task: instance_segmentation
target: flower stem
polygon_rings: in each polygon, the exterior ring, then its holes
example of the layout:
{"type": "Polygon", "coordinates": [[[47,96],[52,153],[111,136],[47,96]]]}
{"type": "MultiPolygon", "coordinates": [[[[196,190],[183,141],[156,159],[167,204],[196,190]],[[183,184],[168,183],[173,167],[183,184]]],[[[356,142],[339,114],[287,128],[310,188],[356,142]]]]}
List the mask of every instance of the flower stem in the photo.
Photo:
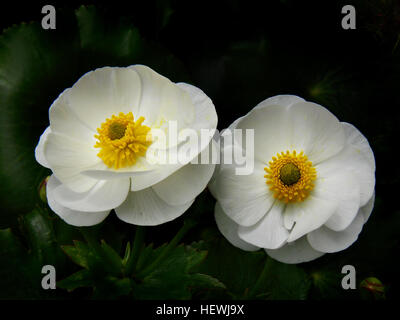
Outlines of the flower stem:
{"type": "Polygon", "coordinates": [[[264,266],[255,284],[251,290],[250,290],[246,296],[249,299],[254,298],[256,295],[258,290],[265,280],[266,277],[268,273],[269,262],[269,258],[267,257],[265,261],[264,266]]]}
{"type": "Polygon", "coordinates": [[[184,224],[178,232],[170,242],[163,250],[157,258],[147,267],[140,272],[139,271],[138,277],[143,278],[154,270],[159,264],[176,246],[179,242],[184,236],[196,223],[191,220],[189,220],[184,222],[184,224]]]}
{"type": "Polygon", "coordinates": [[[141,250],[143,246],[144,235],[145,233],[145,228],[141,226],[137,226],[136,228],[135,235],[133,243],[133,247],[130,253],[126,266],[126,274],[128,275],[132,274],[135,270],[136,266],[141,250]]]}

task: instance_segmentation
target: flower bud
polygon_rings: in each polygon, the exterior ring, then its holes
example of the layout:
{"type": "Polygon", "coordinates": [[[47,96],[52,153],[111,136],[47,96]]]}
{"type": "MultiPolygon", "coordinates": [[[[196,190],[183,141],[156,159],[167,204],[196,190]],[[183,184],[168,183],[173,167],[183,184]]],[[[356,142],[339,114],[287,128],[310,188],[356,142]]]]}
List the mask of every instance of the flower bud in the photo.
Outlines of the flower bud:
{"type": "Polygon", "coordinates": [[[47,198],[46,193],[47,183],[50,177],[51,176],[47,176],[46,178],[42,180],[38,187],[38,191],[40,199],[44,202],[47,203],[47,198]]]}
{"type": "Polygon", "coordinates": [[[361,282],[360,285],[361,292],[363,297],[367,299],[371,299],[380,300],[385,299],[385,288],[383,284],[382,284],[380,280],[374,277],[368,277],[361,282]]]}

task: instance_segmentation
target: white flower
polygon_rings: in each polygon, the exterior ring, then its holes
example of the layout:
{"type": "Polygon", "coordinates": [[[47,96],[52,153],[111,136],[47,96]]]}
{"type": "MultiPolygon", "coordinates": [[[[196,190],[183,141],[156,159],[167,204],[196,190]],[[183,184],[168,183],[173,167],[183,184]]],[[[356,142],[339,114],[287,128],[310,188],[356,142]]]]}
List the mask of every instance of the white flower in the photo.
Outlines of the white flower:
{"type": "MultiPolygon", "coordinates": [[[[365,137],[351,124],[341,122],[324,107],[304,100],[296,96],[284,95],[269,98],[258,105],[246,115],[233,123],[228,129],[254,129],[254,172],[249,175],[235,175],[235,165],[221,165],[210,185],[211,190],[216,198],[215,217],[219,230],[235,246],[248,251],[264,248],[271,257],[284,263],[299,263],[316,259],[324,254],[344,250],[355,242],[364,224],[368,220],[374,204],[375,162],[373,153],[365,137]]],[[[221,148],[221,155],[229,149],[242,148],[234,138],[232,143],[221,148]]]]}
{"type": "MultiPolygon", "coordinates": [[[[146,155],[154,143],[151,139],[153,131],[160,130],[169,135],[167,123],[174,122],[179,130],[190,129],[198,132],[202,129],[216,130],[217,116],[213,103],[200,89],[185,83],[173,83],[146,66],[135,65],[125,68],[101,68],[83,75],[72,87],[67,89],[54,101],[49,111],[50,125],[43,133],[35,151],[36,160],[42,165],[51,169],[53,173],[47,184],[47,193],[48,203],[52,210],[68,223],[77,226],[89,226],[102,222],[113,208],[118,217],[126,222],[138,225],[158,225],[177,218],[189,208],[198,194],[205,188],[214,171],[214,165],[210,164],[193,165],[190,161],[212,146],[211,139],[201,141],[201,146],[178,162],[162,164],[148,161],[146,155]]],[[[170,153],[176,143],[170,141],[165,150],[170,153]]]]}

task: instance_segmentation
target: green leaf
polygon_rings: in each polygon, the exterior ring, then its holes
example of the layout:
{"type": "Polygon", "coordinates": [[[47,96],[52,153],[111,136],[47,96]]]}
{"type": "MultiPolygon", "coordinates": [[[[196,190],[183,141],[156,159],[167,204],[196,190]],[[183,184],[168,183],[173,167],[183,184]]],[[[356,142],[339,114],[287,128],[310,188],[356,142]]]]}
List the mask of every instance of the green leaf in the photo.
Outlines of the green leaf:
{"type": "MultiPolygon", "coordinates": [[[[191,287],[197,283],[204,284],[206,278],[192,274],[191,269],[202,261],[205,257],[207,253],[193,248],[189,246],[180,245],[173,249],[165,259],[158,265],[156,269],[142,279],[136,284],[134,284],[133,295],[136,299],[190,299],[192,295],[191,287]]],[[[159,254],[162,248],[156,248],[153,253],[155,257],[159,254]]],[[[217,280],[212,284],[214,285],[217,280]]]]}
{"type": "Polygon", "coordinates": [[[31,211],[38,200],[37,188],[41,180],[50,173],[48,169],[41,167],[34,159],[34,149],[41,134],[48,123],[48,108],[63,88],[70,84],[71,73],[74,69],[71,47],[66,48],[69,38],[62,41],[60,36],[61,30],[54,33],[45,33],[39,24],[23,24],[6,30],[0,38],[0,111],[2,115],[0,119],[0,178],[2,182],[0,189],[0,201],[6,210],[0,216],[0,225],[7,225],[11,215],[31,211]],[[67,64],[69,71],[65,73],[67,64]]]}
{"type": "Polygon", "coordinates": [[[46,297],[46,293],[41,286],[41,270],[42,266],[33,254],[29,254],[12,232],[11,229],[0,230],[0,299],[41,299],[46,297]]]}
{"type": "Polygon", "coordinates": [[[82,50],[83,58],[86,64],[95,67],[99,65],[127,65],[133,60],[140,58],[143,54],[143,41],[139,33],[138,29],[133,27],[128,21],[120,19],[107,24],[103,22],[106,20],[105,13],[100,12],[93,6],[81,6],[76,12],[76,16],[79,29],[80,46],[82,50]]]}
{"type": "Polygon", "coordinates": [[[100,281],[96,282],[94,293],[92,299],[115,299],[119,297],[128,295],[132,289],[132,284],[131,286],[132,281],[128,278],[124,278],[120,279],[115,277],[107,277],[100,281]]]}
{"type": "Polygon", "coordinates": [[[72,291],[77,288],[84,287],[88,287],[93,286],[93,280],[89,271],[85,269],[83,269],[66,278],[57,282],[57,287],[59,287],[65,289],[69,291],[72,291]]]}
{"type": "Polygon", "coordinates": [[[226,287],[230,295],[237,299],[294,299],[305,299],[308,293],[310,282],[307,273],[298,266],[283,264],[267,257],[263,251],[247,252],[234,247],[220,236],[208,241],[203,241],[192,244],[194,247],[207,250],[208,254],[206,260],[192,271],[203,273],[211,276],[222,282],[226,287]]]}
{"type": "Polygon", "coordinates": [[[207,289],[212,288],[217,288],[226,289],[226,286],[220,281],[219,280],[208,275],[199,273],[194,273],[196,274],[191,275],[190,282],[191,286],[193,286],[199,288],[205,288],[207,289]]]}
{"type": "Polygon", "coordinates": [[[103,239],[101,242],[101,247],[103,250],[105,258],[106,263],[110,263],[111,268],[116,272],[119,273],[122,271],[123,266],[121,257],[118,254],[113,248],[106,244],[106,243],[103,239]]]}
{"type": "Polygon", "coordinates": [[[263,293],[266,293],[267,299],[280,300],[304,300],[306,299],[310,288],[311,282],[306,272],[297,265],[284,264],[270,258],[267,261],[267,274],[266,274],[263,293]]]}
{"type": "Polygon", "coordinates": [[[57,266],[63,264],[65,256],[60,249],[57,243],[52,224],[46,212],[42,210],[37,209],[23,216],[21,220],[25,235],[33,253],[41,264],[44,265],[48,264],[57,266]]]}
{"type": "Polygon", "coordinates": [[[90,261],[90,256],[89,258],[90,252],[88,246],[84,243],[80,241],[74,241],[74,246],[66,245],[62,246],[62,248],[65,252],[72,260],[75,263],[84,268],[89,269],[89,266],[93,268],[96,264],[96,262],[94,261],[90,261]]]}
{"type": "MultiPolygon", "coordinates": [[[[137,266],[137,270],[142,270],[146,264],[151,263],[154,257],[153,244],[151,244],[143,248],[138,259],[137,266]]],[[[168,244],[163,244],[159,249],[163,248],[168,244]]]]}
{"type": "Polygon", "coordinates": [[[130,242],[127,242],[126,248],[125,249],[125,253],[123,258],[122,261],[123,266],[127,266],[126,265],[129,260],[131,252],[130,242]]]}
{"type": "MultiPolygon", "coordinates": [[[[73,246],[63,246],[64,251],[70,256],[73,261],[85,269],[68,277],[60,282],[63,288],[70,290],[83,286],[92,286],[94,290],[93,299],[109,299],[113,293],[115,297],[129,294],[132,290],[132,297],[138,299],[189,299],[196,290],[223,289],[224,285],[216,279],[204,274],[191,271],[205,259],[207,252],[183,245],[175,246],[178,240],[193,224],[185,224],[171,242],[154,249],[152,244],[146,246],[140,251],[138,259],[138,268],[131,278],[125,277],[123,267],[123,260],[114,249],[102,241],[101,246],[92,238],[93,234],[89,230],[85,230],[84,235],[89,244],[79,241],[75,241],[73,246]],[[144,274],[140,274],[143,269],[149,271],[144,274]],[[108,267],[105,265],[113,265],[108,267]]],[[[130,246],[128,243],[125,252],[125,260],[127,260],[127,253],[130,246]]]]}
{"type": "Polygon", "coordinates": [[[318,300],[325,299],[337,299],[343,296],[344,291],[341,285],[341,280],[344,275],[340,273],[340,270],[329,270],[324,268],[322,269],[318,269],[311,271],[310,275],[312,282],[312,286],[310,294],[311,298],[318,300]]]}
{"type": "Polygon", "coordinates": [[[230,294],[238,298],[244,299],[249,291],[253,287],[262,271],[265,259],[265,253],[260,251],[256,252],[246,252],[233,246],[220,236],[212,240],[193,243],[192,246],[203,250],[207,250],[208,254],[204,262],[192,270],[195,272],[207,274],[221,281],[227,288],[230,294]]]}

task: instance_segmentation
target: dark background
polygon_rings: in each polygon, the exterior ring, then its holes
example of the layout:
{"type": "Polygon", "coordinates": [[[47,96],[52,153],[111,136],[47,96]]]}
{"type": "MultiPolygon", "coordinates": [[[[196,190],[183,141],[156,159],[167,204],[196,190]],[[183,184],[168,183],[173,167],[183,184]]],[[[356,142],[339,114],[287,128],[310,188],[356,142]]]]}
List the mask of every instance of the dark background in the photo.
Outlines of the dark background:
{"type": "MultiPolygon", "coordinates": [[[[398,160],[398,131],[400,116],[400,2],[392,0],[354,1],[276,1],[130,1],[129,6],[125,3],[94,3],[104,16],[105,31],[110,30],[122,20],[135,25],[143,38],[160,46],[160,52],[170,52],[179,63],[179,70],[165,68],[165,75],[175,82],[186,81],[200,87],[214,102],[219,118],[218,129],[223,129],[267,97],[279,94],[294,94],[327,107],[341,120],[354,124],[368,139],[376,157],[376,205],[370,220],[364,228],[359,241],[345,252],[319,259],[311,268],[323,267],[335,261],[339,264],[355,264],[363,276],[376,276],[389,286],[389,298],[398,296],[398,269],[400,211],[397,201],[399,197],[400,167],[398,160]],[[343,30],[341,26],[341,8],[346,4],[355,5],[357,15],[357,30],[343,30]]],[[[24,22],[42,19],[41,9],[44,4],[53,4],[57,11],[57,30],[48,32],[63,34],[74,28],[73,22],[63,18],[81,5],[94,2],[44,3],[24,3],[12,2],[0,10],[0,29],[24,22]]],[[[39,124],[31,128],[30,134],[38,137],[46,126],[48,106],[67,85],[72,85],[82,74],[111,60],[90,56],[90,63],[83,67],[79,64],[64,82],[49,84],[49,95],[42,101],[44,106],[37,119],[41,118],[39,124]]],[[[22,209],[5,201],[4,193],[8,193],[12,177],[6,175],[1,191],[4,211],[0,227],[14,226],[22,209]]],[[[167,225],[154,227],[152,242],[162,243],[173,235],[181,220],[167,225]]],[[[213,225],[210,211],[209,216],[185,241],[195,240],[202,234],[202,230],[213,225]]],[[[116,218],[108,217],[121,230],[127,229],[116,218]]],[[[206,195],[206,201],[213,201],[211,195],[206,195]]]]}

